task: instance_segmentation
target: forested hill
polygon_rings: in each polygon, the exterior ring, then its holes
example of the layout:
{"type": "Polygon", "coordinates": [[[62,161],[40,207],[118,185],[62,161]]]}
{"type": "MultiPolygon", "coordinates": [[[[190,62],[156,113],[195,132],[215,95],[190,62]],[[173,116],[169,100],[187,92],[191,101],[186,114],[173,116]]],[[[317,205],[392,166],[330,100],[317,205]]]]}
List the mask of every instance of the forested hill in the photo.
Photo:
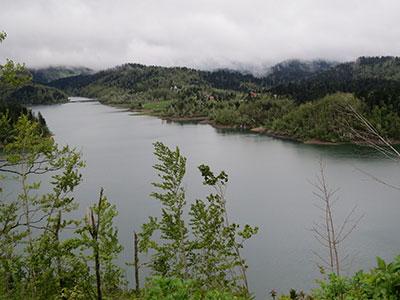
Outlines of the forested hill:
{"type": "Polygon", "coordinates": [[[53,66],[55,67],[39,68],[33,69],[29,69],[29,71],[32,75],[32,82],[38,83],[45,84],[58,79],[74,76],[81,75],[85,75],[92,74],[95,72],[89,68],[83,67],[79,67],[57,66],[53,66]]]}
{"type": "Polygon", "coordinates": [[[327,70],[338,64],[338,63],[321,60],[309,61],[289,60],[273,66],[269,69],[263,77],[257,77],[250,74],[228,69],[221,69],[213,71],[203,71],[182,67],[171,67],[149,66],[138,64],[127,64],[99,72],[95,74],[82,73],[75,76],[71,76],[59,78],[49,84],[62,89],[67,89],[81,88],[94,82],[130,89],[137,87],[141,90],[145,87],[154,88],[165,87],[169,88],[171,84],[179,86],[197,85],[198,86],[207,86],[215,88],[237,90],[245,90],[254,87],[258,88],[275,86],[279,84],[286,83],[303,79],[327,70]]]}
{"type": "Polygon", "coordinates": [[[25,70],[26,75],[30,77],[32,81],[16,87],[10,86],[4,86],[0,84],[0,101],[12,104],[20,105],[29,104],[27,105],[46,104],[53,104],[64,103],[68,101],[68,97],[66,93],[58,89],[44,85],[56,79],[68,77],[80,74],[91,74],[94,72],[90,69],[81,67],[65,67],[59,66],[57,67],[52,67],[46,68],[25,70]]]}
{"type": "Polygon", "coordinates": [[[50,86],[62,89],[70,95],[78,95],[96,98],[104,102],[112,104],[138,104],[146,102],[155,102],[169,100],[175,100],[178,94],[188,98],[200,92],[206,94],[212,94],[212,90],[219,89],[221,93],[225,93],[230,90],[239,91],[245,91],[261,88],[261,79],[255,77],[251,75],[245,75],[239,72],[227,70],[221,70],[213,72],[203,71],[182,67],[172,67],[146,66],[138,64],[127,64],[99,72],[92,75],[81,75],[57,80],[50,83],[50,86]]]}
{"type": "Polygon", "coordinates": [[[51,86],[61,89],[72,95],[83,95],[98,98],[108,102],[126,102],[133,98],[141,98],[145,101],[154,100],[163,100],[173,98],[175,90],[190,90],[194,93],[201,91],[208,93],[216,89],[246,92],[253,91],[261,92],[274,85],[291,81],[303,79],[332,67],[334,63],[323,61],[304,62],[296,60],[292,60],[277,65],[271,68],[266,76],[262,78],[232,70],[224,69],[212,71],[203,71],[182,67],[171,67],[149,66],[137,64],[127,64],[89,75],[81,75],[64,78],[50,82],[51,86]]]}
{"type": "Polygon", "coordinates": [[[297,60],[291,60],[276,65],[271,68],[268,74],[261,78],[231,70],[203,71],[182,67],[172,67],[146,66],[138,64],[127,64],[93,74],[83,74],[52,81],[49,85],[63,90],[72,95],[82,95],[99,99],[111,103],[124,103],[171,100],[176,99],[176,91],[185,91],[180,95],[193,96],[197,93],[208,94],[226,94],[227,91],[269,93],[295,99],[299,103],[315,100],[336,92],[342,92],[353,93],[357,97],[363,100],[371,107],[375,105],[384,105],[400,112],[400,57],[361,57],[354,62],[343,63],[339,64],[322,60],[306,62],[297,60]]]}
{"type": "Polygon", "coordinates": [[[263,86],[268,87],[273,87],[278,85],[300,80],[308,78],[330,69],[338,64],[337,62],[322,60],[305,61],[297,60],[288,60],[277,64],[272,67],[263,78],[263,86]]]}
{"type": "Polygon", "coordinates": [[[400,112],[400,57],[361,57],[354,62],[343,63],[304,79],[284,83],[271,88],[270,91],[277,94],[290,96],[300,102],[304,102],[317,99],[329,94],[336,92],[351,92],[371,106],[376,105],[386,105],[390,106],[400,112]]]}
{"type": "Polygon", "coordinates": [[[0,81],[0,100],[3,104],[18,105],[26,105],[49,104],[55,104],[68,102],[68,95],[64,92],[58,89],[37,83],[31,82],[31,74],[24,69],[22,73],[25,78],[23,82],[17,85],[10,84],[2,81],[0,81]]]}
{"type": "Polygon", "coordinates": [[[92,75],[81,75],[57,80],[50,83],[50,85],[62,89],[72,91],[90,86],[101,86],[114,87],[119,89],[128,90],[135,92],[140,92],[157,89],[169,89],[173,87],[179,88],[191,86],[202,87],[211,87],[225,89],[239,90],[246,89],[246,83],[260,86],[262,80],[251,75],[246,75],[236,71],[228,70],[219,70],[211,72],[207,71],[201,71],[184,67],[171,67],[149,66],[138,64],[124,64],[124,65],[102,71],[92,75]]]}
{"type": "Polygon", "coordinates": [[[64,92],[58,89],[51,87],[33,83],[28,83],[19,87],[6,90],[0,91],[0,100],[7,102],[5,103],[16,104],[32,105],[45,104],[56,104],[68,102],[68,95],[64,92]]]}
{"type": "Polygon", "coordinates": [[[98,98],[110,103],[142,102],[175,99],[176,91],[185,90],[184,94],[189,96],[199,92],[206,94],[216,94],[216,88],[219,92],[226,95],[225,91],[232,91],[247,92],[251,91],[262,92],[279,84],[302,80],[331,68],[335,63],[319,60],[310,62],[295,60],[289,60],[271,67],[267,75],[262,78],[232,70],[224,69],[213,71],[203,71],[182,67],[172,67],[146,66],[138,64],[127,64],[95,73],[90,69],[82,67],[68,67],[60,66],[29,70],[32,75],[33,84],[24,87],[8,93],[2,97],[21,103],[30,104],[45,104],[58,103],[68,101],[65,93],[55,89],[50,89],[39,84],[45,84],[62,90],[70,95],[81,95],[98,98]]]}

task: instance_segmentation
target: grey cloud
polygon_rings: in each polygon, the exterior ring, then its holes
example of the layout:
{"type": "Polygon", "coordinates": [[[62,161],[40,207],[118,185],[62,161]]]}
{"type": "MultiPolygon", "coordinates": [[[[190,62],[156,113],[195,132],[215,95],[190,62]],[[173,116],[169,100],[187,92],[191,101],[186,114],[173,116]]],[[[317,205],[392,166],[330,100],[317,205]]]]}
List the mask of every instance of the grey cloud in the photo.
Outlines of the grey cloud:
{"type": "Polygon", "coordinates": [[[8,39],[0,46],[0,61],[8,57],[35,67],[50,65],[81,65],[99,69],[129,62],[170,66],[177,65],[201,68],[234,67],[240,65],[265,65],[292,58],[308,59],[321,58],[336,60],[350,60],[362,55],[400,55],[400,22],[398,16],[400,0],[340,0],[332,1],[310,0],[250,0],[246,1],[222,0],[75,0],[2,0],[0,4],[0,28],[8,33],[8,39]]]}

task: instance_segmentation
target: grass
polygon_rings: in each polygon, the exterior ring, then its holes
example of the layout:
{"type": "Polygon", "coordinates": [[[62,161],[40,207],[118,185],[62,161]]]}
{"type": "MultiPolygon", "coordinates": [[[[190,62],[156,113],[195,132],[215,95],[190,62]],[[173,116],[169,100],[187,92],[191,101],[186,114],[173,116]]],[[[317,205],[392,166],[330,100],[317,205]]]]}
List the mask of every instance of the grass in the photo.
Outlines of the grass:
{"type": "Polygon", "coordinates": [[[148,110],[150,110],[157,113],[160,112],[164,111],[167,106],[173,101],[170,100],[163,100],[165,101],[152,102],[148,102],[144,104],[143,105],[143,109],[148,110]]]}

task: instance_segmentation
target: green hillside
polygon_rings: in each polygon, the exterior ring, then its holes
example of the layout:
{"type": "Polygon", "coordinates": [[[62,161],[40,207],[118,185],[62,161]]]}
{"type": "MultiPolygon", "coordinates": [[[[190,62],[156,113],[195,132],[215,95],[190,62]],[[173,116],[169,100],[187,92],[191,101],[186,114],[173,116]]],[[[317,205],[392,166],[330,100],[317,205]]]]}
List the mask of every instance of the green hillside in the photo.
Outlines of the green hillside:
{"type": "Polygon", "coordinates": [[[400,112],[400,57],[361,57],[354,62],[340,64],[323,72],[314,75],[308,78],[293,82],[288,82],[271,88],[270,92],[291,97],[300,102],[304,102],[317,99],[329,94],[337,92],[346,92],[353,93],[371,107],[378,105],[380,106],[385,105],[389,106],[396,111],[400,112]]]}
{"type": "Polygon", "coordinates": [[[74,76],[81,75],[91,74],[95,71],[85,67],[78,67],[56,66],[51,67],[43,68],[29,69],[29,71],[32,75],[33,82],[38,83],[45,84],[58,79],[74,76]]]}
{"type": "Polygon", "coordinates": [[[4,101],[8,103],[22,104],[27,105],[50,104],[56,104],[68,102],[68,98],[67,94],[62,91],[55,88],[33,83],[28,83],[21,86],[14,88],[3,89],[0,93],[0,98],[4,101]]]}

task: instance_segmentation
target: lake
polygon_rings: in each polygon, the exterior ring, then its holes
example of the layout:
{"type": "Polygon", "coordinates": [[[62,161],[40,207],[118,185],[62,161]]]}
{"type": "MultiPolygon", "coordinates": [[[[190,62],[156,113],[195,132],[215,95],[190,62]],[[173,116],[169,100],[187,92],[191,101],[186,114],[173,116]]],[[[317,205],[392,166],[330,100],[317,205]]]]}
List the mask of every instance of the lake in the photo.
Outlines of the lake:
{"type": "Polygon", "coordinates": [[[152,167],[155,162],[152,143],[161,141],[172,147],[178,146],[187,159],[187,175],[185,181],[188,201],[205,196],[210,191],[204,188],[197,166],[203,163],[208,164],[214,171],[225,170],[230,178],[227,194],[229,212],[231,219],[242,224],[246,223],[259,226],[259,234],[247,244],[244,254],[249,265],[248,277],[252,291],[257,294],[257,299],[265,299],[267,292],[273,288],[280,292],[287,292],[291,288],[309,290],[320,276],[312,250],[322,250],[310,231],[313,222],[318,220],[320,212],[314,205],[318,201],[313,194],[314,188],[310,182],[314,182],[319,170],[320,158],[327,164],[326,174],[330,186],[339,188],[336,217],[339,221],[356,204],[358,215],[365,215],[342,251],[353,257],[347,272],[374,266],[376,255],[390,260],[400,252],[400,192],[378,183],[357,169],[363,170],[391,183],[399,183],[399,165],[378,155],[372,150],[355,146],[317,146],[290,142],[250,133],[218,130],[208,125],[168,123],[155,117],[141,115],[95,102],[79,102],[80,98],[72,98],[73,102],[61,105],[34,107],[33,111],[41,111],[58,143],[73,146],[81,150],[87,166],[83,171],[84,180],[75,194],[80,206],[79,214],[83,216],[88,205],[96,202],[100,187],[104,187],[109,200],[116,205],[119,212],[116,224],[119,229],[119,238],[125,249],[119,262],[127,271],[128,281],[132,279],[132,271],[124,263],[132,260],[132,230],[139,230],[149,215],[159,215],[159,204],[148,196],[154,190],[150,183],[158,180],[152,167]]]}

